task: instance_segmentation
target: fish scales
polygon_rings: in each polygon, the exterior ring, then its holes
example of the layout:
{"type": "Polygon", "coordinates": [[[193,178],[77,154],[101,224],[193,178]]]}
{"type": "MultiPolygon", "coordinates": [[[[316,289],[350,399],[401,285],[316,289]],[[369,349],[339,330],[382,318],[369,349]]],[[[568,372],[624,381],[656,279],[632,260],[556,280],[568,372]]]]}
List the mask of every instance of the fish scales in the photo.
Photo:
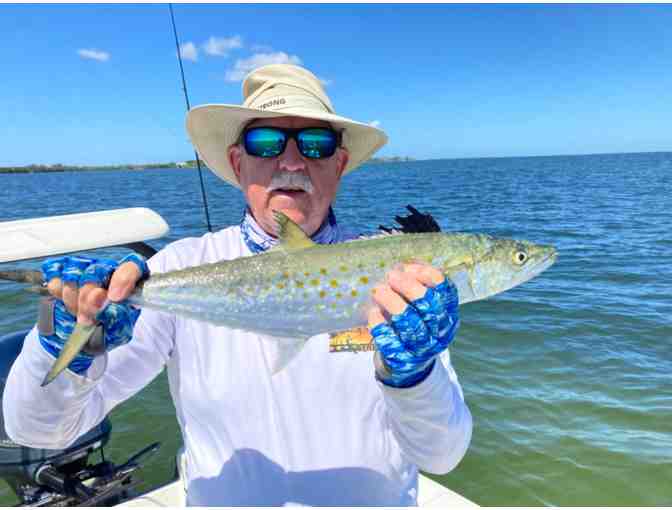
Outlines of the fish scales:
{"type": "MultiPolygon", "coordinates": [[[[486,298],[514,287],[534,277],[553,264],[557,255],[554,247],[509,239],[500,239],[481,234],[443,233],[403,234],[356,240],[332,245],[316,245],[284,214],[276,212],[280,243],[274,250],[252,256],[152,275],[138,286],[128,301],[136,305],[248,331],[295,340],[294,347],[283,349],[276,368],[280,370],[300,351],[306,339],[318,333],[339,331],[366,324],[373,286],[382,281],[386,273],[400,263],[414,261],[426,262],[440,269],[456,285],[460,304],[486,298]]],[[[65,369],[93,335],[96,326],[78,324],[42,384],[46,385],[65,369]]]]}
{"type": "Polygon", "coordinates": [[[451,267],[472,259],[475,254],[488,252],[492,240],[486,236],[430,233],[386,236],[331,245],[317,245],[297,251],[274,250],[262,254],[155,275],[143,287],[140,294],[131,299],[140,306],[182,314],[223,325],[283,336],[300,334],[309,336],[322,332],[348,328],[365,324],[372,286],[383,280],[385,274],[398,263],[417,260],[441,267],[451,267]]]}

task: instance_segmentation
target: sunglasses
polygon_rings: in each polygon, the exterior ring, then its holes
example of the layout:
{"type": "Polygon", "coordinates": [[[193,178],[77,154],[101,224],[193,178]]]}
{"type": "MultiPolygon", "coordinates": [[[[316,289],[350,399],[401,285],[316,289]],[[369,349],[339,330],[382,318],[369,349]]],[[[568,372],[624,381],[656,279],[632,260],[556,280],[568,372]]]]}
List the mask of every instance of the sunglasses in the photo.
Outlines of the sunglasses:
{"type": "Polygon", "coordinates": [[[332,157],[340,143],[340,133],[330,128],[320,127],[293,129],[274,127],[254,127],[244,131],[242,139],[246,152],[251,155],[263,158],[275,158],[284,152],[290,138],[295,140],[299,151],[304,156],[313,160],[332,157]]]}

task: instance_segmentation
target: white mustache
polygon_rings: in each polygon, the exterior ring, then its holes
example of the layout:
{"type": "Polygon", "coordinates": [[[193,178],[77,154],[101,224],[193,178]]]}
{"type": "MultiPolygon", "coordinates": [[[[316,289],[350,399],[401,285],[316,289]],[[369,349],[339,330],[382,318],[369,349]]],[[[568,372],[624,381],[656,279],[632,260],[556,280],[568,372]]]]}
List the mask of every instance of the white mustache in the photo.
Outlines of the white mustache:
{"type": "Polygon", "coordinates": [[[297,172],[281,172],[273,175],[271,182],[267,188],[267,193],[279,189],[295,189],[304,191],[310,194],[313,192],[313,186],[310,177],[304,174],[297,172]]]}

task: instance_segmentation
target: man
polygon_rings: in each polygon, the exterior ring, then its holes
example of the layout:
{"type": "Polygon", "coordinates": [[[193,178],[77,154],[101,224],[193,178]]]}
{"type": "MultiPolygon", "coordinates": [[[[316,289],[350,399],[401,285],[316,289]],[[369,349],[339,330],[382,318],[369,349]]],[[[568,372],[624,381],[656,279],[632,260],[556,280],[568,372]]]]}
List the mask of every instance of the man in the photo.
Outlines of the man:
{"type": "MultiPolygon", "coordinates": [[[[433,473],[449,472],[462,458],[471,439],[471,419],[446,350],[457,329],[457,298],[454,287],[434,268],[414,263],[392,270],[374,290],[368,324],[378,352],[329,352],[329,334],[314,336],[300,354],[278,374],[272,368],[283,355],[283,343],[272,337],[217,326],[149,310],[140,313],[122,303],[147,270],[144,261],[134,256],[120,265],[75,257],[50,260],[42,267],[56,301],[52,320],[31,331],[9,377],[3,401],[7,433],[16,442],[42,448],[63,448],[100,421],[116,405],[139,391],[166,367],[186,451],[188,504],[197,505],[262,505],[395,506],[416,504],[418,467],[433,473]],[[99,356],[83,353],[52,384],[40,389],[40,382],[72,329],[75,318],[82,323],[102,322],[105,329],[104,344],[108,352],[99,356]]],[[[273,210],[282,211],[318,243],[339,242],[350,237],[336,221],[331,207],[341,178],[381,147],[387,139],[380,130],[336,115],[318,79],[302,67],[272,64],[253,71],[243,83],[244,106],[208,105],[190,110],[187,129],[201,157],[216,174],[243,191],[249,208],[240,226],[170,244],[148,262],[152,273],[257,254],[276,243],[273,210]]]]}

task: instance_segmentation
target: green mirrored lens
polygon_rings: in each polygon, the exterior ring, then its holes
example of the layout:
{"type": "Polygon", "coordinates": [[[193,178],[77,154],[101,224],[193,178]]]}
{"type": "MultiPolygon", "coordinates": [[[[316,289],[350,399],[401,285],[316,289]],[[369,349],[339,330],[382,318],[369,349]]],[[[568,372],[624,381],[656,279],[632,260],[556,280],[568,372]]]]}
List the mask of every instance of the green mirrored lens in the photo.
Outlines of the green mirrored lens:
{"type": "Polygon", "coordinates": [[[337,137],[335,132],[328,129],[310,128],[302,130],[298,133],[297,138],[298,146],[301,153],[305,156],[311,158],[325,158],[333,155],[337,146],[337,137]]]}
{"type": "Polygon", "coordinates": [[[244,135],[244,143],[247,153],[254,156],[267,158],[279,156],[286,148],[288,137],[295,138],[299,151],[303,156],[314,159],[327,158],[333,155],[338,145],[338,134],[330,129],[320,128],[289,129],[269,127],[258,127],[246,131],[244,135]]]}
{"type": "Polygon", "coordinates": [[[283,132],[275,129],[267,128],[258,128],[250,130],[245,133],[244,142],[246,151],[253,156],[262,157],[275,157],[282,153],[284,149],[286,141],[286,137],[283,132]]]}

